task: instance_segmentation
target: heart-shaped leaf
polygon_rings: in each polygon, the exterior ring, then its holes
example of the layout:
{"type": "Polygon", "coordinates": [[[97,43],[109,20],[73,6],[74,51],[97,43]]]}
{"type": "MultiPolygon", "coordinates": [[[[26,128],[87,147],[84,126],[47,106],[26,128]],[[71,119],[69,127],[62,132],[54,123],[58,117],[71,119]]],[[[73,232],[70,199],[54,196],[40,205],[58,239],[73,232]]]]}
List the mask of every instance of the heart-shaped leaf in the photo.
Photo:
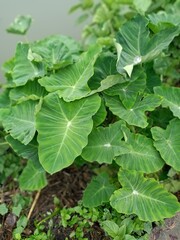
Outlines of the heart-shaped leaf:
{"type": "Polygon", "coordinates": [[[56,172],[72,164],[75,158],[81,154],[82,150],[87,144],[88,140],[88,136],[92,129],[93,125],[92,116],[97,112],[99,108],[101,103],[101,98],[97,95],[93,95],[93,96],[72,102],[67,103],[62,98],[61,100],[56,92],[45,97],[41,109],[37,115],[37,120],[36,125],[38,133],[39,150],[39,154],[40,162],[47,172],[52,173],[56,172]]]}
{"type": "Polygon", "coordinates": [[[116,45],[118,53],[117,69],[119,73],[127,72],[130,77],[134,66],[143,62],[149,61],[155,58],[161,53],[163,49],[167,48],[170,43],[173,39],[173,38],[179,34],[179,27],[170,27],[155,34],[150,38],[150,32],[147,26],[149,22],[146,18],[138,14],[136,17],[124,24],[117,35],[116,40],[116,45]]]}
{"type": "Polygon", "coordinates": [[[109,125],[110,126],[105,128],[101,127],[97,128],[92,131],[88,138],[88,145],[83,149],[82,156],[84,159],[91,162],[96,161],[100,163],[106,163],[110,164],[115,156],[119,155],[121,148],[121,140],[123,136],[121,129],[121,123],[120,121],[113,124],[109,125]]]}
{"type": "Polygon", "coordinates": [[[173,216],[176,212],[180,210],[180,205],[177,200],[175,196],[169,193],[159,184],[155,180],[151,179],[147,179],[143,177],[143,174],[131,171],[121,170],[119,173],[119,180],[122,186],[122,188],[114,192],[110,199],[111,206],[116,209],[117,212],[127,214],[136,214],[140,220],[145,221],[159,221],[173,216]]]}
{"type": "Polygon", "coordinates": [[[142,99],[138,96],[134,105],[132,108],[128,109],[125,108],[118,96],[115,96],[111,97],[106,95],[105,98],[106,105],[108,106],[113,113],[114,114],[116,115],[127,122],[128,124],[138,126],[142,128],[144,128],[148,125],[147,120],[147,118],[145,114],[146,111],[153,111],[156,107],[160,105],[161,101],[161,98],[155,95],[148,95],[146,96],[142,99]]]}
{"type": "Polygon", "coordinates": [[[162,157],[166,163],[174,168],[175,170],[180,171],[180,136],[179,132],[180,126],[180,120],[178,119],[172,119],[169,124],[165,130],[159,127],[155,127],[151,128],[152,136],[153,134],[153,139],[155,140],[154,145],[160,153],[162,157]]]}
{"type": "Polygon", "coordinates": [[[85,190],[83,196],[83,205],[86,207],[95,207],[99,206],[103,203],[108,202],[110,197],[115,190],[115,189],[114,185],[110,183],[108,175],[106,173],[102,173],[95,177],[94,177],[85,190]]]}
{"type": "Polygon", "coordinates": [[[115,159],[116,163],[123,167],[124,169],[133,170],[149,173],[158,171],[159,170],[163,167],[164,163],[156,149],[154,148],[152,140],[143,135],[130,133],[130,132],[125,130],[125,141],[122,148],[121,153],[122,151],[122,155],[121,155],[115,159]]]}

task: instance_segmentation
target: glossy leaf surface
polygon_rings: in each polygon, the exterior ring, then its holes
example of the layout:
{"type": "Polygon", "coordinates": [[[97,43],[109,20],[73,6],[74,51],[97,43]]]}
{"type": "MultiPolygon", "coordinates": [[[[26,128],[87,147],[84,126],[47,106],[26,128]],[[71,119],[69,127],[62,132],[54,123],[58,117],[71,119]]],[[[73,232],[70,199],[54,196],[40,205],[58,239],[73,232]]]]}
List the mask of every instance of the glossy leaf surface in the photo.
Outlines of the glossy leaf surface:
{"type": "Polygon", "coordinates": [[[22,143],[26,145],[32,140],[35,134],[36,129],[35,126],[35,110],[37,103],[36,101],[27,101],[20,104],[13,106],[9,115],[3,121],[3,125],[5,129],[13,138],[18,140],[22,143]]]}
{"type": "Polygon", "coordinates": [[[174,168],[175,170],[180,171],[180,136],[179,132],[180,126],[180,120],[178,119],[172,119],[169,124],[165,130],[159,127],[153,127],[151,130],[154,140],[154,145],[160,153],[162,157],[166,163],[174,168]]]}
{"type": "Polygon", "coordinates": [[[121,129],[121,122],[117,122],[113,124],[112,124],[105,128],[101,127],[98,128],[92,131],[88,138],[88,142],[87,146],[83,149],[82,156],[84,159],[91,162],[96,161],[100,163],[106,163],[110,164],[115,156],[119,155],[121,148],[121,140],[123,136],[121,129]]]}
{"type": "Polygon", "coordinates": [[[61,100],[56,92],[47,96],[44,100],[42,107],[40,111],[37,115],[37,120],[36,125],[38,133],[39,150],[39,154],[40,162],[47,172],[52,173],[56,172],[72,164],[75,158],[81,154],[82,150],[86,145],[88,141],[88,136],[92,129],[93,125],[92,116],[97,112],[99,108],[101,103],[101,99],[98,95],[94,95],[88,98],[79,100],[73,102],[67,103],[62,98],[61,100]]]}
{"type": "Polygon", "coordinates": [[[90,91],[90,89],[87,84],[88,81],[93,74],[94,72],[94,64],[98,56],[101,51],[101,47],[97,46],[94,46],[89,49],[89,51],[82,54],[78,61],[74,64],[64,69],[63,69],[56,73],[51,75],[51,76],[43,78],[39,80],[39,83],[46,88],[47,91],[51,92],[58,91],[59,96],[62,97],[66,101],[73,101],[77,99],[79,99],[87,95],[90,91]]]}
{"type": "Polygon", "coordinates": [[[165,218],[168,218],[174,215],[178,211],[180,210],[180,205],[177,200],[175,196],[169,193],[153,179],[148,179],[144,178],[142,174],[136,172],[123,170],[119,172],[119,180],[123,188],[116,190],[110,199],[111,205],[114,208],[120,213],[129,214],[136,214],[140,220],[147,221],[159,221],[165,218]]]}

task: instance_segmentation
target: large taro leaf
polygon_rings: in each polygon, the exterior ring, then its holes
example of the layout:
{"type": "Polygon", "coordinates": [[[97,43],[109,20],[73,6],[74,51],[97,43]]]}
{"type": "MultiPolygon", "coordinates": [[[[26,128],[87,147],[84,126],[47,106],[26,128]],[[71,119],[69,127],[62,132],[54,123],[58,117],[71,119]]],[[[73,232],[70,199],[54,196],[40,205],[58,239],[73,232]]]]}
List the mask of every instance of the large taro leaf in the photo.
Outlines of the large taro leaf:
{"type": "Polygon", "coordinates": [[[37,54],[42,57],[43,60],[46,64],[49,69],[58,69],[66,66],[72,63],[78,53],[80,49],[80,48],[77,42],[69,37],[67,37],[60,35],[53,35],[40,41],[35,42],[32,46],[32,54],[37,54]]]}
{"type": "Polygon", "coordinates": [[[15,59],[15,65],[13,69],[12,75],[13,81],[16,85],[17,86],[21,86],[26,84],[29,80],[33,80],[36,78],[41,77],[45,75],[45,68],[43,63],[42,62],[38,62],[32,61],[28,59],[28,55],[30,47],[28,44],[18,43],[16,50],[15,59]]]}
{"type": "Polygon", "coordinates": [[[135,68],[131,77],[128,81],[117,84],[114,86],[105,91],[106,94],[111,96],[118,95],[122,102],[126,109],[127,108],[131,108],[134,104],[138,95],[138,93],[142,93],[144,91],[146,84],[146,76],[143,69],[138,67],[136,68],[135,68]]]}
{"type": "Polygon", "coordinates": [[[46,93],[45,87],[44,89],[37,81],[28,81],[26,85],[14,88],[10,90],[10,94],[9,95],[11,100],[13,100],[19,103],[20,102],[26,101],[29,100],[37,100],[46,95],[47,91],[46,93]]]}
{"type": "Polygon", "coordinates": [[[159,221],[165,218],[172,217],[176,212],[180,210],[180,205],[177,200],[175,196],[169,193],[157,182],[153,179],[147,179],[143,177],[143,174],[133,171],[121,170],[118,175],[122,188],[114,192],[110,199],[110,203],[112,207],[116,209],[117,212],[127,214],[136,214],[140,220],[153,222],[154,221],[159,221]]]}
{"type": "Polygon", "coordinates": [[[158,95],[162,97],[162,106],[165,107],[169,107],[172,112],[174,116],[180,118],[180,88],[175,87],[159,86],[154,88],[154,92],[158,95]]]}
{"type": "Polygon", "coordinates": [[[114,115],[116,115],[127,122],[128,124],[137,126],[143,128],[144,128],[148,125],[147,118],[145,114],[146,111],[153,111],[156,107],[160,105],[161,101],[161,98],[155,95],[148,95],[146,96],[142,99],[138,96],[134,105],[132,108],[128,109],[125,108],[122,103],[118,96],[112,96],[114,97],[108,96],[106,94],[105,99],[106,105],[107,105],[114,115]]]}
{"type": "Polygon", "coordinates": [[[94,72],[94,64],[98,56],[101,51],[101,47],[97,45],[96,46],[92,46],[88,51],[88,52],[83,53],[79,59],[76,63],[69,66],[48,77],[45,77],[41,79],[39,79],[39,83],[46,88],[47,91],[51,92],[58,91],[59,96],[64,98],[63,99],[67,102],[77,100],[75,99],[80,99],[87,95],[90,91],[90,89],[87,83],[89,79],[90,79],[94,72]]]}
{"type": "Polygon", "coordinates": [[[16,153],[23,158],[28,160],[26,166],[20,176],[19,179],[20,188],[24,190],[33,191],[41,189],[47,185],[46,174],[44,170],[39,162],[38,153],[38,145],[36,139],[34,139],[27,145],[26,146],[21,143],[17,140],[13,139],[9,134],[6,138],[6,140],[16,153]]]}
{"type": "Polygon", "coordinates": [[[113,124],[109,125],[110,126],[105,128],[101,127],[97,128],[92,131],[88,138],[88,142],[87,146],[83,149],[82,156],[84,159],[91,162],[96,161],[100,163],[106,163],[111,164],[114,157],[120,154],[121,146],[121,140],[123,136],[121,129],[121,123],[120,121],[113,124]]]}
{"type": "Polygon", "coordinates": [[[114,185],[110,183],[108,174],[104,173],[102,173],[95,177],[94,177],[85,190],[83,194],[83,205],[86,207],[96,207],[101,205],[104,203],[109,201],[110,197],[115,190],[115,186],[114,185]]]}
{"type": "Polygon", "coordinates": [[[167,48],[170,43],[173,39],[173,38],[179,34],[179,27],[170,27],[155,34],[150,38],[150,32],[147,26],[149,22],[146,18],[138,14],[136,17],[124,24],[117,35],[116,39],[116,43],[118,54],[117,69],[119,73],[127,72],[130,77],[134,66],[135,65],[151,60],[158,56],[162,51],[163,49],[167,48]]]}
{"type": "Polygon", "coordinates": [[[5,130],[10,133],[10,134],[13,138],[18,140],[25,145],[27,145],[33,138],[35,134],[36,129],[35,126],[35,113],[37,102],[38,101],[34,101],[30,100],[29,101],[23,102],[19,104],[12,107],[11,110],[10,114],[4,119],[3,120],[3,125],[5,130]]]}
{"type": "Polygon", "coordinates": [[[123,132],[125,136],[125,141],[122,147],[121,154],[115,160],[118,165],[122,166],[123,169],[134,170],[142,172],[149,173],[155,172],[159,170],[163,167],[164,163],[164,162],[161,158],[157,150],[154,148],[152,140],[143,135],[130,133],[130,132],[126,127],[123,131],[123,132]]]}
{"type": "Polygon", "coordinates": [[[180,136],[179,132],[180,128],[180,120],[178,119],[172,119],[169,124],[165,130],[159,127],[155,127],[151,128],[151,130],[153,137],[154,141],[154,145],[159,152],[166,163],[174,168],[175,170],[180,171],[180,136]]]}
{"type": "Polygon", "coordinates": [[[37,120],[36,124],[38,132],[39,154],[40,162],[47,172],[52,173],[56,172],[68,166],[73,162],[75,158],[81,154],[82,150],[86,145],[88,141],[88,136],[92,129],[93,125],[92,116],[97,112],[99,108],[101,103],[101,99],[98,95],[94,95],[90,97],[77,100],[73,102],[66,102],[59,97],[57,93],[53,93],[44,98],[44,102],[40,111],[37,115],[37,120]]]}

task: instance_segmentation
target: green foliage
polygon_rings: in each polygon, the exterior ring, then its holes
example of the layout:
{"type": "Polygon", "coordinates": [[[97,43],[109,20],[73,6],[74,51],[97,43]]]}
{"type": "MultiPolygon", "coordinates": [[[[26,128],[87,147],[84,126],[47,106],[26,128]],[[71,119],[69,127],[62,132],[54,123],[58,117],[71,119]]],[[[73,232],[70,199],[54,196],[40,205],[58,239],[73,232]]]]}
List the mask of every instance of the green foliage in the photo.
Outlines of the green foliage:
{"type": "MultiPolygon", "coordinates": [[[[126,1],[102,0],[98,3],[87,0],[82,1],[71,9],[71,12],[79,8],[92,16],[92,21],[85,29],[82,36],[83,44],[79,44],[74,40],[68,37],[59,35],[49,37],[39,41],[17,44],[15,56],[3,65],[7,82],[0,96],[0,118],[6,137],[6,142],[2,141],[1,165],[3,170],[5,165],[4,152],[8,143],[20,157],[27,159],[27,165],[19,178],[20,188],[27,190],[37,190],[42,188],[47,184],[46,177],[46,172],[53,174],[71,165],[79,159],[106,165],[107,168],[113,165],[114,169],[108,176],[103,173],[92,180],[84,192],[83,203],[89,210],[76,209],[69,213],[62,211],[62,226],[79,222],[79,228],[70,236],[83,239],[82,228],[88,223],[90,227],[94,220],[79,220],[79,216],[83,217],[91,211],[93,206],[99,206],[110,201],[111,206],[118,212],[130,215],[134,214],[144,221],[158,221],[174,215],[180,208],[176,198],[159,184],[164,165],[168,168],[173,167],[176,171],[180,171],[179,151],[180,147],[180,141],[178,133],[180,116],[178,70],[179,56],[177,52],[179,48],[178,38],[180,33],[179,20],[172,17],[178,8],[178,1],[170,5],[163,1],[148,1],[134,0],[126,1]],[[118,183],[116,174],[119,170],[118,183]]],[[[133,239],[126,223],[119,224],[110,219],[105,219],[104,228],[110,236],[116,239],[133,239]]],[[[22,219],[19,224],[20,232],[26,221],[22,219]]],[[[18,214],[21,209],[17,207],[14,211],[18,214]]]]}
{"type": "Polygon", "coordinates": [[[32,20],[31,16],[27,15],[26,16],[20,15],[18,16],[17,16],[7,29],[7,32],[15,34],[18,34],[23,35],[27,33],[25,32],[27,32],[31,25],[32,20]]]}

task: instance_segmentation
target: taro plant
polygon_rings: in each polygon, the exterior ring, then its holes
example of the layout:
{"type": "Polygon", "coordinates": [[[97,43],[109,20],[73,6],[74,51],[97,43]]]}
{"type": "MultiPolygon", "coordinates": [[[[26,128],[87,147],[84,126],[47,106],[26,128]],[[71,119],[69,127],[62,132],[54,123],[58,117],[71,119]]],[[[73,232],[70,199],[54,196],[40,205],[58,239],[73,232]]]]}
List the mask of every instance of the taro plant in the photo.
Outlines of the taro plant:
{"type": "MultiPolygon", "coordinates": [[[[175,53],[178,49],[177,40],[180,30],[177,20],[170,11],[159,11],[159,4],[155,9],[154,13],[145,11],[152,8],[151,1],[145,1],[150,3],[145,10],[135,8],[127,4],[131,10],[131,14],[125,15],[124,11],[117,14],[122,14],[123,22],[119,21],[118,28],[114,23],[115,14],[111,22],[114,27],[108,44],[100,40],[98,35],[93,44],[87,45],[85,49],[78,43],[70,37],[60,35],[50,36],[42,40],[29,43],[18,43],[14,57],[5,63],[3,67],[7,81],[1,94],[0,117],[6,136],[6,141],[18,155],[27,160],[27,164],[19,179],[20,188],[27,190],[37,190],[42,188],[47,184],[46,173],[53,174],[71,165],[79,159],[84,159],[86,164],[96,162],[106,166],[106,170],[112,165],[117,173],[116,178],[113,174],[101,173],[91,181],[84,193],[83,201],[84,207],[96,207],[108,202],[117,212],[129,215],[135,214],[143,221],[159,221],[172,216],[180,210],[180,206],[175,196],[164,189],[161,182],[164,169],[173,170],[177,175],[180,170],[180,137],[179,133],[180,123],[180,90],[177,86],[177,78],[175,81],[171,70],[163,66],[164,74],[158,68],[158,64],[163,63],[162,59],[171,59],[177,61],[175,53]],[[168,51],[173,48],[173,53],[168,51]]],[[[103,11],[98,9],[106,7],[110,13],[112,1],[102,1],[103,5],[96,7],[96,24],[103,11]]],[[[174,6],[175,11],[179,6],[179,1],[175,1],[174,6]]],[[[114,1],[116,10],[119,5],[122,1],[114,1]]],[[[137,1],[133,1],[133,6],[137,6],[137,1]]]]}

